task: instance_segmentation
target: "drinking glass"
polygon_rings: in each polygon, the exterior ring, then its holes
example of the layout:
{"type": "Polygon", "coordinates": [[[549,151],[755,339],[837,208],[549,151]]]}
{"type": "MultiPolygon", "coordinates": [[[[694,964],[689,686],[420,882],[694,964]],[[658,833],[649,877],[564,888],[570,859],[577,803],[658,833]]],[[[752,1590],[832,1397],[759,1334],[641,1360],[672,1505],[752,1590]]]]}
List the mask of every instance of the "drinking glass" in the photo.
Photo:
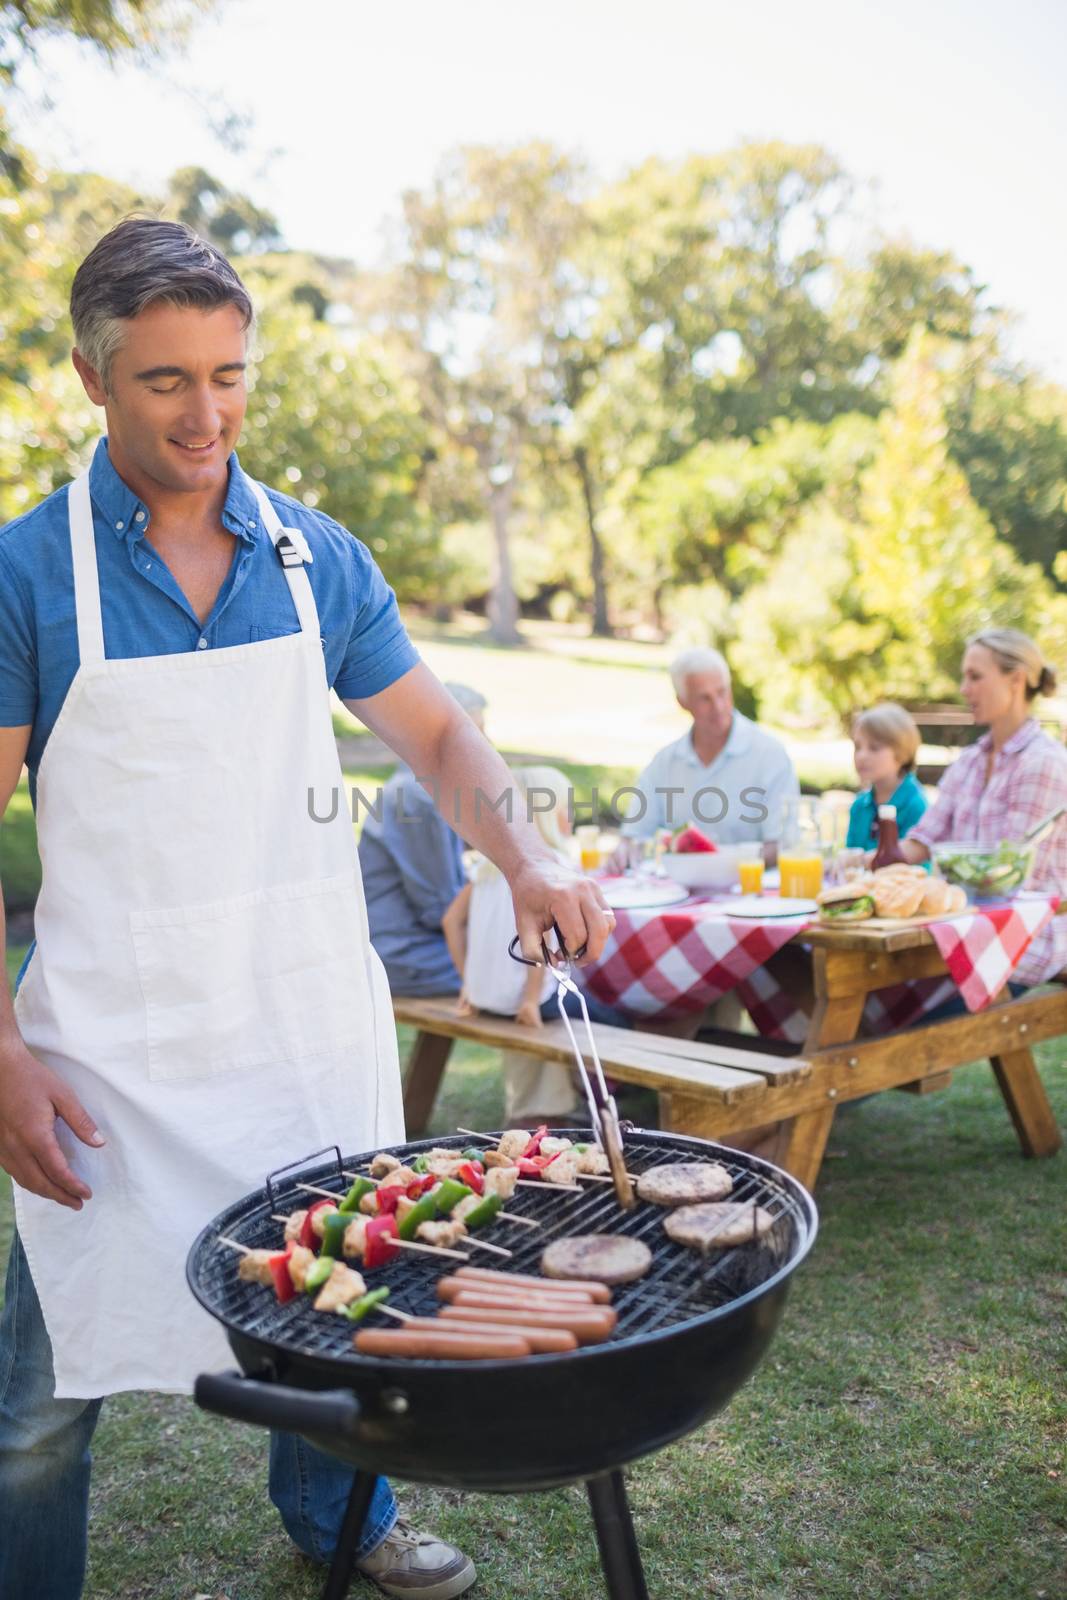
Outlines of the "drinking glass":
{"type": "Polygon", "coordinates": [[[821,820],[815,799],[802,796],[783,801],[782,822],[778,854],[781,896],[785,898],[814,898],[821,890],[823,878],[823,845],[821,820]]]}
{"type": "Polygon", "coordinates": [[[736,847],[736,856],[741,894],[757,895],[761,893],[764,867],[762,840],[744,842],[736,847]]]}

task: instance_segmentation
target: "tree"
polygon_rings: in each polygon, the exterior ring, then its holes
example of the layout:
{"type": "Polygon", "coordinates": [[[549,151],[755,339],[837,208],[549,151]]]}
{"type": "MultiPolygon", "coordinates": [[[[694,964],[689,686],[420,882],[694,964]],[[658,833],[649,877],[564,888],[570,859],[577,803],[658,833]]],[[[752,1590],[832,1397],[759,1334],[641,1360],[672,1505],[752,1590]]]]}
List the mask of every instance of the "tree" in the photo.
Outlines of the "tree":
{"type": "Polygon", "coordinates": [[[425,407],[440,435],[475,461],[493,539],[494,563],[488,616],[494,638],[516,643],[518,611],[509,540],[524,450],[549,425],[552,390],[546,359],[556,318],[572,287],[567,278],[568,245],[581,220],[576,166],[546,144],[535,143],[511,152],[471,147],[448,156],[427,192],[406,194],[394,271],[384,285],[380,304],[418,382],[425,407]]]}
{"type": "Polygon", "coordinates": [[[168,212],[214,244],[225,253],[248,255],[277,250],[282,247],[281,232],[273,214],[257,206],[245,196],[233,191],[202,167],[192,166],[174,171],[168,182],[168,212]]]}
{"type": "Polygon", "coordinates": [[[945,404],[951,385],[940,365],[938,343],[916,329],[894,374],[891,403],[878,422],[876,454],[860,480],[858,498],[850,497],[845,485],[810,502],[783,542],[764,582],[746,594],[739,607],[735,659],[762,694],[765,709],[831,708],[842,714],[877,697],[920,701],[954,694],[963,644],[968,633],[993,623],[1017,626],[1038,635],[1054,657],[1067,646],[1067,597],[1055,594],[1037,565],[1023,563],[971,497],[965,475],[949,455],[945,404]]]}

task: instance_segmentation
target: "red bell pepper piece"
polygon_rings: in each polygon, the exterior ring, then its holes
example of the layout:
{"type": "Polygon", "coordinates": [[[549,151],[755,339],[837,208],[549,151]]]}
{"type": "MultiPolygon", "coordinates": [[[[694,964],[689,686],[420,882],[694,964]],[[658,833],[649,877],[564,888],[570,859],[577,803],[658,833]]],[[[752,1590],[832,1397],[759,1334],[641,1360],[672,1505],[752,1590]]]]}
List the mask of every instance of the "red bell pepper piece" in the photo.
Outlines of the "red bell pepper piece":
{"type": "Polygon", "coordinates": [[[441,1181],[436,1175],[428,1174],[410,1182],[405,1190],[408,1198],[414,1201],[420,1198],[441,1181]]]}
{"type": "Polygon", "coordinates": [[[373,1216],[368,1222],[365,1238],[363,1264],[369,1271],[387,1263],[398,1252],[394,1242],[398,1235],[398,1226],[395,1215],[388,1215],[373,1216]]]}
{"type": "Polygon", "coordinates": [[[521,1153],[521,1157],[529,1159],[538,1155],[541,1142],[548,1132],[548,1124],[542,1124],[534,1132],[525,1148],[521,1153]]]}
{"type": "Polygon", "coordinates": [[[305,1216],[298,1241],[301,1245],[314,1251],[318,1249],[321,1241],[315,1233],[312,1226],[312,1220],[316,1213],[328,1207],[337,1208],[338,1202],[330,1199],[321,1199],[310,1206],[305,1216]]]}
{"type": "Polygon", "coordinates": [[[559,1152],[549,1156],[520,1157],[517,1162],[521,1176],[528,1178],[537,1178],[541,1177],[546,1167],[556,1160],[559,1152]]]}
{"type": "Polygon", "coordinates": [[[484,1170],[480,1163],[464,1162],[456,1171],[454,1175],[458,1181],[462,1182],[478,1195],[484,1194],[484,1170]]]}
{"type": "Polygon", "coordinates": [[[377,1215],[382,1216],[395,1214],[398,1202],[408,1192],[403,1185],[380,1185],[376,1192],[377,1204],[377,1215]]]}
{"type": "Polygon", "coordinates": [[[275,1253],[268,1260],[268,1265],[271,1272],[278,1301],[284,1304],[295,1297],[296,1291],[289,1268],[289,1260],[293,1250],[293,1243],[290,1243],[284,1252],[275,1253]]]}

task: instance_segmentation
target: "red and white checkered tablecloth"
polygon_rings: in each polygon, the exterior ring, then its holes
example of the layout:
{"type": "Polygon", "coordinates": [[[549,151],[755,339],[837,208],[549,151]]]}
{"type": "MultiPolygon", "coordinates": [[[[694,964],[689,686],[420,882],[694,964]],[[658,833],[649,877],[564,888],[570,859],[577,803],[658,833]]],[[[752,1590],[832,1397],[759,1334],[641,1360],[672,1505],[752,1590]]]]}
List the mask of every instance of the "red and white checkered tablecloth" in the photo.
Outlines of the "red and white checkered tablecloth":
{"type": "MultiPolygon", "coordinates": [[[[807,1033],[808,1017],[794,998],[765,967],[769,958],[809,925],[807,916],[756,921],[729,917],[729,901],[693,900],[679,908],[616,911],[616,928],[598,964],[583,970],[584,985],[599,999],[637,1017],[677,1017],[701,1010],[734,989],[762,1035],[801,1043],[807,1033]]],[[[949,969],[949,976],[896,985],[870,995],[864,1015],[865,1030],[878,1033],[909,1026],[959,993],[972,1013],[988,1005],[1009,979],[1032,940],[1056,912],[1057,898],[1035,895],[1002,907],[976,908],[957,918],[927,925],[949,969]]]]}

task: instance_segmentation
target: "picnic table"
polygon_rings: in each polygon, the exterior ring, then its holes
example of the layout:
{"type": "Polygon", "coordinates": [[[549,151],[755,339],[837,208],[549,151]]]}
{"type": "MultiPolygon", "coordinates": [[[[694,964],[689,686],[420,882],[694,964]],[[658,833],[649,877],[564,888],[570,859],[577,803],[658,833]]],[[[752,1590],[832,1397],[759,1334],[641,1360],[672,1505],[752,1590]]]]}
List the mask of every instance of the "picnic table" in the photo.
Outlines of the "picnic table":
{"type": "MultiPolygon", "coordinates": [[[[622,1005],[649,1026],[668,1026],[735,989],[763,1035],[796,1043],[808,1070],[775,1097],[720,1105],[675,1091],[668,1100],[670,1126],[701,1136],[724,1140],[761,1137],[761,1148],[808,1185],[815,1182],[838,1105],[891,1088],[923,1093],[949,1086],[955,1068],[988,1057],[1025,1156],[1051,1156],[1063,1142],[1033,1058],[1032,1045],[1067,1032],[1067,985],[1010,998],[1006,982],[1033,935],[1057,909],[1055,899],[1035,897],[1005,908],[971,908],[964,918],[900,927],[819,924],[806,917],[749,921],[731,918],[729,901],[697,901],[661,910],[618,910],[616,929],[599,963],[584,974],[586,986],[602,1000],[622,1005]],[[926,1013],[960,991],[974,1009],[946,1020],[926,1021],[926,1013]],[[753,1112],[773,1113],[782,1114],[753,1124],[753,1112]]],[[[765,1037],[735,1033],[729,1041],[739,1065],[746,1049],[765,1051],[765,1037]]]]}

